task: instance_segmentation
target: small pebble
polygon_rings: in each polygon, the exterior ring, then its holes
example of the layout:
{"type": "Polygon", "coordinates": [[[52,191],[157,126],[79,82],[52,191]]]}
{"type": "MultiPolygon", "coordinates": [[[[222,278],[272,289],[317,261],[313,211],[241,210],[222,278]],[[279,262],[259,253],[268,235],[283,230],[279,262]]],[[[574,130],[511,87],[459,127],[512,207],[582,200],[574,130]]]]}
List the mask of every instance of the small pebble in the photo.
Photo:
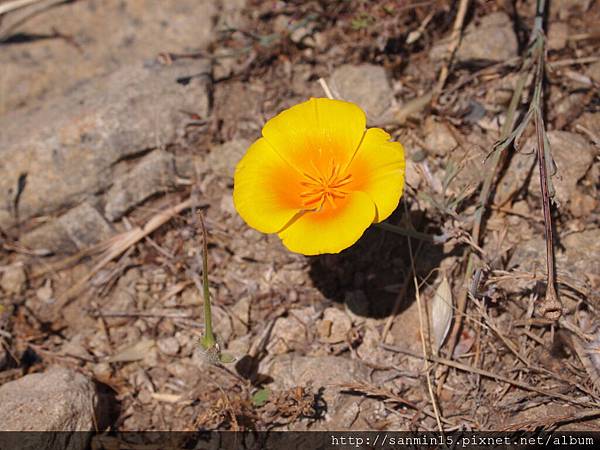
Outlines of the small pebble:
{"type": "Polygon", "coordinates": [[[162,353],[169,356],[173,356],[177,355],[180,349],[180,345],[178,341],[175,337],[169,337],[158,340],[157,344],[160,351],[162,353]]]}

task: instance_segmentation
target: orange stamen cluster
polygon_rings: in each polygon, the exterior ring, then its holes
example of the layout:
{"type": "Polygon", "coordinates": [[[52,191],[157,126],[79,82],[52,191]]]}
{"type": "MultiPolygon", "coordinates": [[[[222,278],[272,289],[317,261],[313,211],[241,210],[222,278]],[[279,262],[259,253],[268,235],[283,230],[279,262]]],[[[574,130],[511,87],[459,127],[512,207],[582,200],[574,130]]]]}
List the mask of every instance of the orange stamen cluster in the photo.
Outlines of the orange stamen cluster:
{"type": "Polygon", "coordinates": [[[352,177],[350,174],[340,173],[340,165],[332,160],[330,164],[330,169],[325,174],[312,162],[316,175],[312,175],[306,172],[303,173],[305,180],[300,183],[306,189],[300,194],[304,208],[311,211],[320,211],[326,202],[334,209],[336,206],[335,201],[343,198],[350,193],[342,188],[352,182],[352,177]]]}

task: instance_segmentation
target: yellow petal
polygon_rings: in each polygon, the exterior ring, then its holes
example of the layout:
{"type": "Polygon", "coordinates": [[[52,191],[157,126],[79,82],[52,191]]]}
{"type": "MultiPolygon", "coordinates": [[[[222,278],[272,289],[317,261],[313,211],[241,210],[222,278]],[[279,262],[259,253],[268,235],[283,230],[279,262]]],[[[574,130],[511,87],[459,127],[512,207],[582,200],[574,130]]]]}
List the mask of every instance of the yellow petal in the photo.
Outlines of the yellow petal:
{"type": "Polygon", "coordinates": [[[260,138],[250,147],[245,155],[237,165],[234,177],[234,187],[233,198],[236,209],[249,226],[265,233],[274,233],[282,229],[298,212],[302,208],[301,197],[301,177],[298,172],[282,159],[264,139],[260,138]]]}
{"type": "Polygon", "coordinates": [[[354,192],[336,201],[335,208],[326,202],[320,212],[306,212],[285,228],[279,233],[284,245],[291,251],[307,255],[314,255],[326,253],[337,253],[355,243],[373,222],[376,212],[373,202],[369,196],[361,192],[354,192]]]}
{"type": "Polygon", "coordinates": [[[282,112],[267,122],[262,131],[263,135],[267,140],[280,155],[284,159],[301,172],[314,174],[327,171],[331,166],[332,160],[343,168],[349,163],[360,143],[366,128],[366,118],[364,112],[356,105],[352,103],[324,98],[312,98],[307,101],[296,105],[282,112]]]}
{"type": "Polygon", "coordinates": [[[368,129],[358,150],[348,169],[348,173],[352,174],[352,183],[348,184],[347,189],[364,192],[371,197],[377,209],[377,216],[375,222],[380,222],[386,219],[397,207],[403,191],[405,167],[404,150],[401,144],[397,142],[389,142],[390,135],[381,129],[377,128],[368,129]]]}

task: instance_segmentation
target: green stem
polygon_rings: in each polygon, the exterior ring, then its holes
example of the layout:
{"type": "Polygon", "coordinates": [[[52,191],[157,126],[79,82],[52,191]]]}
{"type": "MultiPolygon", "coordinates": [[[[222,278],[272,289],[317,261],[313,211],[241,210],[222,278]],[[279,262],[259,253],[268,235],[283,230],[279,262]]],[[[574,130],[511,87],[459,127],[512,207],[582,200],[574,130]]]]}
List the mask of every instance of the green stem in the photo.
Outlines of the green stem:
{"type": "Polygon", "coordinates": [[[212,324],[211,303],[208,280],[208,257],[207,234],[202,214],[200,212],[200,219],[203,235],[203,292],[204,314],[205,332],[202,341],[202,346],[206,349],[213,348],[216,344],[216,340],[213,333],[212,324]]]}
{"type": "Polygon", "coordinates": [[[381,229],[387,231],[404,236],[413,238],[418,239],[424,241],[435,243],[443,243],[447,241],[448,237],[445,235],[431,235],[408,229],[402,228],[398,226],[383,222],[374,224],[376,227],[381,229]]]}

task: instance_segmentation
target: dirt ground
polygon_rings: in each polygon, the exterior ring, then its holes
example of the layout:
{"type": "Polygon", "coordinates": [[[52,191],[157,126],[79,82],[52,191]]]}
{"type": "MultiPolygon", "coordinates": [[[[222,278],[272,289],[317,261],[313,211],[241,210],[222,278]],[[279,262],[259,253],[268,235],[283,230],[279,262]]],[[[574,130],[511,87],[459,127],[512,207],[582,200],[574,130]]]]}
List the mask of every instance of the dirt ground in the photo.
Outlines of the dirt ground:
{"type": "Polygon", "coordinates": [[[27,138],[48,124],[77,122],[75,98],[87,91],[103,118],[85,126],[98,156],[122,147],[113,159],[91,159],[83,134],[69,141],[73,149],[56,177],[47,175],[51,163],[2,158],[0,177],[4,177],[0,218],[0,386],[59,365],[84,375],[97,387],[96,426],[103,430],[456,430],[600,430],[600,33],[600,2],[591,0],[548,1],[544,17],[546,52],[537,60],[533,46],[536,1],[273,1],[177,2],[80,0],[53,3],[29,16],[8,11],[0,23],[0,116],[6,126],[4,148],[30,148],[27,138]],[[272,115],[312,96],[325,97],[319,78],[323,78],[336,95],[364,106],[371,126],[381,126],[406,147],[406,189],[400,206],[387,223],[429,235],[419,240],[372,226],[356,245],[338,254],[308,257],[287,252],[276,235],[264,235],[249,228],[236,213],[231,199],[235,164],[272,115]],[[147,94],[136,72],[117,72],[138,61],[143,70],[192,70],[190,76],[177,76],[177,91],[152,98],[164,115],[155,120],[141,113],[131,134],[106,120],[113,110],[125,117],[147,94]],[[208,228],[208,270],[215,326],[223,350],[237,359],[231,364],[211,364],[198,345],[203,331],[200,212],[208,228]],[[550,211],[544,215],[537,156],[538,136],[550,143],[547,176],[553,187],[550,211]],[[91,205],[90,226],[73,234],[70,212],[83,203],[91,205]],[[555,281],[548,283],[545,231],[553,229],[555,281]],[[121,82],[132,96],[122,111],[114,106],[122,96],[107,93],[121,82]],[[536,96],[536,69],[543,67],[542,97],[536,96]],[[551,285],[555,285],[561,305],[553,310],[551,285]],[[88,161],[102,174],[89,182],[88,161]],[[201,80],[193,70],[199,62],[208,67],[201,80]],[[543,119],[541,131],[533,122],[538,109],[543,119]],[[109,79],[89,90],[85,82],[109,79]],[[78,188],[61,198],[63,185],[78,188]],[[142,182],[156,176],[165,183],[142,182]],[[59,224],[70,239],[55,231],[59,224]],[[467,3],[463,21],[458,10],[467,3]]]}

